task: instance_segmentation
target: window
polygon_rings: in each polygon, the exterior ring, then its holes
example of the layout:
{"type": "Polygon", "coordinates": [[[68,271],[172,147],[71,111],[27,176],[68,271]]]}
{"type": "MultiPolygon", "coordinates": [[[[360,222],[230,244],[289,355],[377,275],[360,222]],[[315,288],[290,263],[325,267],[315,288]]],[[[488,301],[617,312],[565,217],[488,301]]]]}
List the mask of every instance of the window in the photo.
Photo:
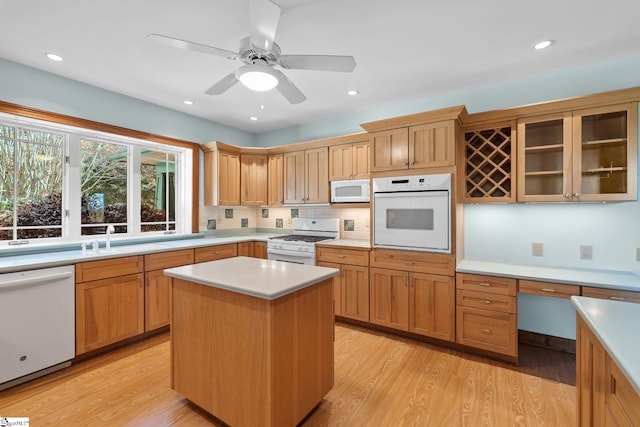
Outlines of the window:
{"type": "Polygon", "coordinates": [[[0,125],[0,173],[1,177],[0,188],[0,240],[11,240],[41,238],[53,238],[62,236],[63,188],[64,135],[12,126],[0,125]]]}
{"type": "Polygon", "coordinates": [[[0,113],[0,246],[30,242],[75,241],[105,234],[107,226],[113,225],[116,235],[133,237],[157,234],[191,232],[192,181],[191,148],[163,144],[117,135],[7,115],[0,113]]]}

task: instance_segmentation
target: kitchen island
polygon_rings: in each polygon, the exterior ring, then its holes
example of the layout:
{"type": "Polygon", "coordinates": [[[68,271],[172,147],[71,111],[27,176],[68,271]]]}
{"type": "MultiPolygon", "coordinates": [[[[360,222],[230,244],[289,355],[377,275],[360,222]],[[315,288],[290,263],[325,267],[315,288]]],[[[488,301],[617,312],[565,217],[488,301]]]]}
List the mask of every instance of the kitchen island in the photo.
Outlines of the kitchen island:
{"type": "Polygon", "coordinates": [[[295,426],[315,407],[333,386],[334,325],[332,277],[340,272],[336,269],[295,264],[244,257],[237,257],[168,269],[163,273],[174,278],[172,287],[171,334],[171,376],[172,388],[225,423],[234,426],[295,426]]]}

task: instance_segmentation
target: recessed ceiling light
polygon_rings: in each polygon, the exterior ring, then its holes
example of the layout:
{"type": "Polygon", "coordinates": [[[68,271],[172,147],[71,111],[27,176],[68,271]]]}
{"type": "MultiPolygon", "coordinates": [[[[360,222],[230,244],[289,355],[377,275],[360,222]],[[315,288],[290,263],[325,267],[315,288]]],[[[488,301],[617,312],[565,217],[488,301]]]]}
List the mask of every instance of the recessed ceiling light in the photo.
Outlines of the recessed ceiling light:
{"type": "Polygon", "coordinates": [[[183,101],[184,104],[189,105],[193,105],[194,103],[195,102],[188,100],[183,101]]]}
{"type": "Polygon", "coordinates": [[[255,116],[251,116],[250,119],[252,121],[257,121],[258,119],[259,118],[255,116]]]}
{"type": "Polygon", "coordinates": [[[52,53],[45,53],[46,56],[50,59],[54,61],[60,62],[64,60],[63,57],[60,56],[56,54],[52,53]]]}
{"type": "Polygon", "coordinates": [[[348,95],[353,96],[360,94],[358,90],[349,90],[347,93],[348,95]]]}
{"type": "Polygon", "coordinates": [[[547,48],[554,44],[554,40],[545,40],[539,42],[534,45],[534,49],[539,50],[547,48]]]}

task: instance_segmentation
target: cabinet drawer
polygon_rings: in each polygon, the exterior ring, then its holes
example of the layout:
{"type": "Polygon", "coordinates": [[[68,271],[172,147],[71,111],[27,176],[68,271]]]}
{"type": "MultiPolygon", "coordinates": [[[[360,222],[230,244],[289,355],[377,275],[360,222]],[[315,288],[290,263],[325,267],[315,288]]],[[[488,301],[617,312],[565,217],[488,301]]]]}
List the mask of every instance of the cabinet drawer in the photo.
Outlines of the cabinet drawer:
{"type": "Polygon", "coordinates": [[[316,246],[316,255],[317,261],[338,263],[345,264],[365,266],[369,266],[369,250],[338,249],[336,248],[329,248],[321,246],[316,246]]]}
{"type": "Polygon", "coordinates": [[[503,312],[508,313],[516,313],[516,309],[517,305],[516,301],[516,297],[509,296],[484,292],[464,290],[458,290],[456,294],[457,304],[463,306],[503,312]]]}
{"type": "Polygon", "coordinates": [[[109,278],[138,273],[143,272],[143,255],[133,256],[116,258],[79,263],[75,265],[75,279],[77,283],[109,278]]]}
{"type": "Polygon", "coordinates": [[[464,345],[516,357],[517,353],[517,319],[515,314],[503,313],[461,306],[457,306],[457,342],[464,345]]]}
{"type": "Polygon", "coordinates": [[[516,296],[517,290],[516,279],[470,274],[460,273],[456,275],[456,285],[457,289],[461,289],[484,292],[498,294],[513,296],[516,296]]]}
{"type": "Polygon", "coordinates": [[[237,244],[233,243],[235,244],[230,244],[211,246],[199,248],[195,248],[195,263],[210,261],[233,257],[237,256],[237,244]]]}
{"type": "Polygon", "coordinates": [[[640,293],[634,292],[600,288],[596,288],[583,286],[582,289],[582,296],[604,299],[608,299],[620,301],[624,301],[636,303],[640,303],[640,293]]]}
{"type": "Polygon", "coordinates": [[[455,276],[455,255],[429,253],[408,251],[377,249],[370,252],[370,265],[373,267],[406,271],[425,273],[446,276],[455,276]]]}
{"type": "Polygon", "coordinates": [[[194,249],[183,250],[165,252],[150,254],[144,256],[145,271],[150,271],[181,266],[194,263],[194,249]]]}
{"type": "Polygon", "coordinates": [[[562,298],[569,298],[573,295],[580,295],[580,286],[576,285],[559,284],[555,283],[525,280],[518,280],[519,292],[523,293],[530,294],[562,298]]]}

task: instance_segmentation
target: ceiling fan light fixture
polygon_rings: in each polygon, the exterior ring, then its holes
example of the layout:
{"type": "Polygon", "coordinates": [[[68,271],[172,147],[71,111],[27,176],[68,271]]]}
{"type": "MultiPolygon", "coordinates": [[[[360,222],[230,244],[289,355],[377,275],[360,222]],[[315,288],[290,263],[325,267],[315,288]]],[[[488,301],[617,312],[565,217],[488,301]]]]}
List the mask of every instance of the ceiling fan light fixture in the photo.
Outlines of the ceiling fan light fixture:
{"type": "Polygon", "coordinates": [[[236,78],[249,89],[260,92],[268,91],[276,87],[279,82],[277,77],[273,73],[271,67],[261,64],[249,64],[239,68],[236,72],[236,78]]]}

